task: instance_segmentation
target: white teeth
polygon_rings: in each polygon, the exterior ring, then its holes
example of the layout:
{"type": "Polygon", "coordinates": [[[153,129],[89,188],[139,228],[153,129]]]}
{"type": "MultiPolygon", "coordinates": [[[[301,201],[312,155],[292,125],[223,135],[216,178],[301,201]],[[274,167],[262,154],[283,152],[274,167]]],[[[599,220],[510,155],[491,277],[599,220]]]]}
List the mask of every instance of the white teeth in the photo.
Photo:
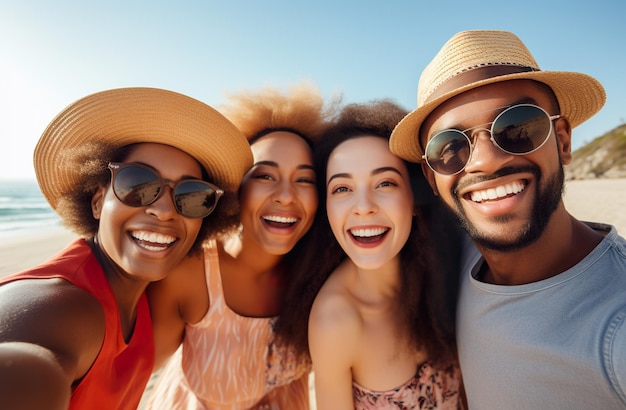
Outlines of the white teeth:
{"type": "Polygon", "coordinates": [[[263,216],[263,219],[269,221],[281,223],[293,223],[297,222],[298,219],[294,217],[286,217],[271,215],[267,216],[263,216]]]}
{"type": "Polygon", "coordinates": [[[524,190],[525,186],[524,184],[518,181],[516,181],[511,183],[481,191],[475,191],[471,193],[471,200],[475,202],[481,202],[487,200],[491,200],[499,198],[506,197],[507,195],[516,194],[524,190]]]}
{"type": "Polygon", "coordinates": [[[147,243],[142,242],[138,244],[140,245],[139,246],[145,249],[152,251],[161,251],[167,249],[167,246],[165,245],[156,246],[152,245],[148,245],[147,243]]]}
{"type": "Polygon", "coordinates": [[[168,245],[176,241],[176,237],[170,235],[162,234],[154,232],[142,231],[131,231],[131,236],[136,239],[144,242],[148,242],[153,244],[168,245]]]}
{"type": "Polygon", "coordinates": [[[383,228],[376,228],[374,229],[354,229],[350,230],[350,232],[353,236],[358,237],[371,237],[381,235],[387,231],[387,229],[383,228]]]}

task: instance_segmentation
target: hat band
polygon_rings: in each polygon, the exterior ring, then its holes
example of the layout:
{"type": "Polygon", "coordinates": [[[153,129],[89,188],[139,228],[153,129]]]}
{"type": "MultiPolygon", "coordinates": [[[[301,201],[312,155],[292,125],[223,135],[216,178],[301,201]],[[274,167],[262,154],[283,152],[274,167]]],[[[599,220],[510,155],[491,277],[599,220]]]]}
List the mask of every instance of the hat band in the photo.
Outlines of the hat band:
{"type": "Polygon", "coordinates": [[[507,75],[525,72],[541,71],[532,67],[519,66],[515,65],[485,65],[462,72],[444,83],[436,89],[425,99],[424,104],[445,94],[470,84],[491,78],[507,75]]]}

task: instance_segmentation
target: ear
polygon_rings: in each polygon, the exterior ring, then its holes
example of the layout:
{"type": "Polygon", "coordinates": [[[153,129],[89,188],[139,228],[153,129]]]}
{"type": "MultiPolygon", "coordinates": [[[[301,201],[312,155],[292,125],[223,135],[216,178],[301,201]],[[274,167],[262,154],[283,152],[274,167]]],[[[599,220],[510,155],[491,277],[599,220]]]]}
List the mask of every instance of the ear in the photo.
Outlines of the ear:
{"type": "Polygon", "coordinates": [[[438,190],[436,185],[434,173],[426,163],[427,162],[423,161],[421,162],[422,170],[422,171],[435,196],[439,196],[438,190]]]}
{"type": "Polygon", "coordinates": [[[92,214],[95,219],[99,220],[101,215],[106,189],[105,187],[100,186],[94,194],[91,201],[92,214]]]}
{"type": "Polygon", "coordinates": [[[569,121],[565,118],[558,118],[554,123],[554,130],[556,137],[559,156],[561,157],[561,162],[565,165],[569,164],[572,160],[571,145],[571,127],[569,121]]]}

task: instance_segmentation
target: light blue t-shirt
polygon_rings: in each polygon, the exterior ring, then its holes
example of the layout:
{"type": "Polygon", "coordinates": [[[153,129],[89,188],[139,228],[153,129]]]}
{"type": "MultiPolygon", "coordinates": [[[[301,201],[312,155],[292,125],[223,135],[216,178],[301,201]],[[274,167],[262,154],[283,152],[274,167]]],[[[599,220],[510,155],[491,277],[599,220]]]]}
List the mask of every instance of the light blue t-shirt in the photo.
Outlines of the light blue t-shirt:
{"type": "Polygon", "coordinates": [[[457,334],[460,362],[470,410],[523,409],[626,409],[626,240],[618,235],[613,227],[600,224],[588,224],[597,230],[609,231],[599,245],[577,265],[562,273],[543,281],[517,286],[502,286],[483,283],[475,278],[484,260],[472,243],[466,247],[457,317],[457,334]]]}

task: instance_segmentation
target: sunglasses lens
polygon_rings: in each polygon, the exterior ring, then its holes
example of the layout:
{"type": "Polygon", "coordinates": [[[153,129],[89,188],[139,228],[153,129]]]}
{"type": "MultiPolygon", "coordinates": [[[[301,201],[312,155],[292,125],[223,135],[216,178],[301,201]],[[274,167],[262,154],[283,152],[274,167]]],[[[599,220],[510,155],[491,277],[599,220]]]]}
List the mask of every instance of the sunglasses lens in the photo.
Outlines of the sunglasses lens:
{"type": "Polygon", "coordinates": [[[161,183],[157,174],[145,168],[134,166],[128,166],[118,170],[113,181],[113,188],[116,195],[123,203],[129,206],[138,207],[147,205],[153,202],[158,195],[161,188],[161,183]]]}
{"type": "Polygon", "coordinates": [[[202,218],[210,214],[214,209],[217,203],[219,196],[215,188],[208,184],[201,181],[182,181],[175,186],[174,197],[175,205],[181,215],[191,218],[202,218]]]}
{"type": "MultiPolygon", "coordinates": [[[[139,207],[150,205],[158,198],[165,183],[156,172],[142,166],[111,163],[109,166],[114,176],[112,184],[114,193],[126,206],[139,207]]],[[[199,180],[182,180],[174,185],[170,182],[166,182],[173,187],[172,196],[177,212],[182,215],[189,218],[202,218],[210,214],[215,208],[219,199],[224,192],[210,183],[199,180]]]]}
{"type": "Polygon", "coordinates": [[[470,143],[466,136],[460,131],[451,129],[442,131],[431,138],[427,145],[425,154],[428,165],[435,171],[441,174],[448,175],[452,175],[461,171],[468,162],[470,154],[470,143]]]}
{"type": "Polygon", "coordinates": [[[492,132],[493,138],[499,147],[505,151],[512,154],[524,154],[529,153],[537,149],[543,145],[549,136],[551,128],[551,121],[549,116],[541,108],[531,105],[519,105],[510,108],[502,112],[496,119],[493,125],[492,132]]]}

